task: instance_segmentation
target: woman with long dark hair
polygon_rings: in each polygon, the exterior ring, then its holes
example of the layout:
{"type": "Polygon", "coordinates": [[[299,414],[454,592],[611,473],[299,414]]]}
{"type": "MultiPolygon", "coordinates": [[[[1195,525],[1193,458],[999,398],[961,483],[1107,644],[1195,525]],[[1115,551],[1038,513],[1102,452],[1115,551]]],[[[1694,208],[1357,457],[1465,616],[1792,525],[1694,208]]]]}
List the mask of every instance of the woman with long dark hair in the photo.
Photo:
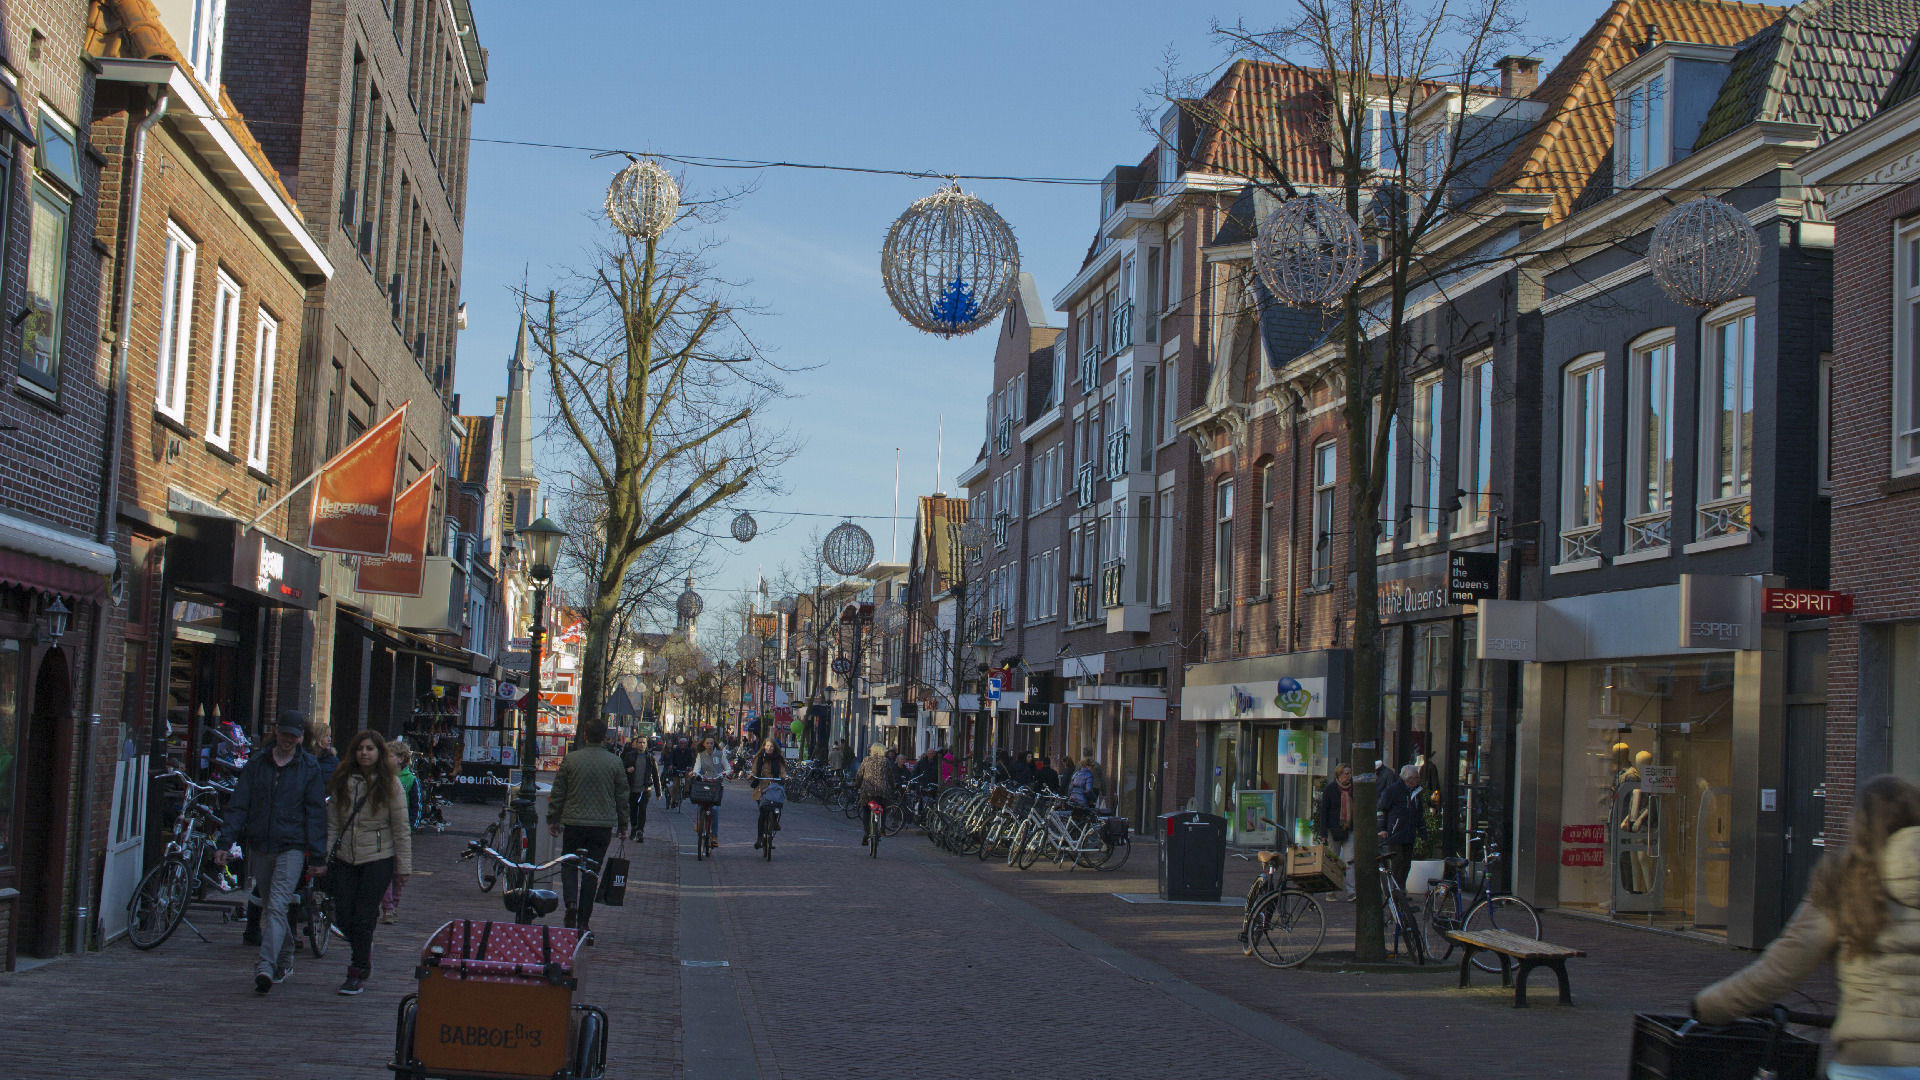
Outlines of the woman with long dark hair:
{"type": "Polygon", "coordinates": [[[1860,788],[1847,848],[1819,863],[1806,898],[1787,927],[1753,964],[1701,992],[1693,1002],[1693,1014],[1705,1023],[1725,1023],[1766,1008],[1829,960],[1834,962],[1841,996],[1832,1035],[1837,1055],[1828,1068],[1829,1080],[1911,1080],[1920,1076],[1920,1015],[1913,1006],[1920,998],[1920,787],[1887,773],[1870,779],[1860,788]]]}
{"type": "Polygon", "coordinates": [[[405,884],[411,872],[411,834],[406,797],[400,786],[396,762],[381,734],[365,729],[351,739],[346,756],[329,781],[328,824],[329,865],[327,879],[336,901],[336,913],[349,942],[351,955],[347,975],[338,992],[343,995],[360,994],[370,973],[370,950],[381,898],[391,883],[405,884]]]}

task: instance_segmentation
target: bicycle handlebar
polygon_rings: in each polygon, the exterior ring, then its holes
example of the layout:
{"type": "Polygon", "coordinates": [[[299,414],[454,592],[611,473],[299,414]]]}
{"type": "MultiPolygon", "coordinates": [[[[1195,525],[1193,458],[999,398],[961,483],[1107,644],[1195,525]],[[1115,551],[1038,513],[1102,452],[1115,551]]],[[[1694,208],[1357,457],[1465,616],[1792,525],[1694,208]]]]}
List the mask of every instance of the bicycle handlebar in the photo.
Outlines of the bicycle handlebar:
{"type": "Polygon", "coordinates": [[[591,869],[597,868],[597,864],[575,852],[565,853],[546,863],[537,865],[515,862],[478,840],[471,842],[466,850],[459,856],[463,860],[473,858],[483,854],[492,858],[509,870],[532,874],[544,872],[570,862],[585,863],[591,869]]]}
{"type": "Polygon", "coordinates": [[[216,784],[202,784],[195,782],[177,769],[170,769],[155,775],[156,779],[169,779],[178,781],[191,792],[197,792],[231,794],[233,789],[216,784]]]}

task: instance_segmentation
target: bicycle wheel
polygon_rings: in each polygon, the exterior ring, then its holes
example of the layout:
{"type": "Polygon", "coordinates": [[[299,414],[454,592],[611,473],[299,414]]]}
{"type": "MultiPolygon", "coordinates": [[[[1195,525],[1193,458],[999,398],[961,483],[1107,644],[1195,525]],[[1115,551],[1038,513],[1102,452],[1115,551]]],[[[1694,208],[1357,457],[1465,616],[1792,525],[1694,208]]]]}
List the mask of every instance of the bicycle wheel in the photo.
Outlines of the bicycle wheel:
{"type": "Polygon", "coordinates": [[[1313,896],[1301,891],[1285,889],[1262,898],[1247,919],[1248,949],[1254,956],[1270,967],[1287,968],[1298,966],[1315,955],[1325,936],[1325,914],[1313,896]]]}
{"type": "Polygon", "coordinates": [[[1021,870],[1029,869],[1041,856],[1045,848],[1051,844],[1051,836],[1044,826],[1030,830],[1017,854],[1010,853],[1009,859],[1021,870]]]}
{"type": "MultiPolygon", "coordinates": [[[[506,831],[504,848],[498,849],[511,861],[518,863],[531,863],[531,851],[527,833],[523,824],[516,818],[509,825],[506,831]]],[[[502,875],[505,879],[508,890],[523,887],[524,883],[520,880],[523,875],[519,872],[502,870],[502,875]]]]}
{"type": "Polygon", "coordinates": [[[1095,869],[1102,872],[1109,872],[1118,870],[1126,864],[1131,852],[1131,840],[1117,840],[1112,842],[1111,850],[1105,859],[1095,869]]]}
{"type": "Polygon", "coordinates": [[[1446,936],[1447,931],[1456,929],[1456,891],[1451,881],[1441,880],[1435,882],[1427,891],[1425,909],[1429,953],[1437,962],[1446,962],[1454,948],[1454,942],[1446,936]]]}
{"type": "Polygon", "coordinates": [[[1099,869],[1113,855],[1114,847],[1112,839],[1100,831],[1094,831],[1091,836],[1071,837],[1075,844],[1073,853],[1076,866],[1087,869],[1099,869]]]}
{"type": "MultiPolygon", "coordinates": [[[[477,879],[479,887],[483,893],[490,892],[498,880],[499,872],[497,864],[488,856],[483,854],[475,856],[477,879]]],[[[483,845],[499,850],[498,843],[500,826],[497,822],[487,827],[481,838],[483,845]]]]}
{"type": "MultiPolygon", "coordinates": [[[[1482,902],[1469,912],[1463,924],[1463,931],[1503,930],[1536,939],[1540,937],[1540,923],[1536,910],[1516,896],[1502,895],[1492,897],[1482,902]]],[[[1473,964],[1482,971],[1496,972],[1500,969],[1498,957],[1483,952],[1474,958],[1473,964]]]]}
{"type": "Polygon", "coordinates": [[[868,827],[868,843],[870,858],[877,858],[877,852],[880,840],[883,834],[883,815],[870,815],[868,827]]]}
{"type": "Polygon", "coordinates": [[[303,906],[305,919],[304,931],[312,954],[316,959],[323,958],[330,944],[334,910],[332,896],[317,886],[313,886],[314,892],[303,906]]]}
{"type": "Polygon", "coordinates": [[[897,804],[887,806],[883,814],[883,825],[886,835],[891,836],[897,835],[904,827],[905,820],[903,807],[897,804]]]}
{"type": "Polygon", "coordinates": [[[183,919],[190,892],[187,868],[183,860],[175,856],[170,856],[144,876],[129,903],[129,940],[137,949],[151,949],[160,945],[173,933],[183,919]]]}

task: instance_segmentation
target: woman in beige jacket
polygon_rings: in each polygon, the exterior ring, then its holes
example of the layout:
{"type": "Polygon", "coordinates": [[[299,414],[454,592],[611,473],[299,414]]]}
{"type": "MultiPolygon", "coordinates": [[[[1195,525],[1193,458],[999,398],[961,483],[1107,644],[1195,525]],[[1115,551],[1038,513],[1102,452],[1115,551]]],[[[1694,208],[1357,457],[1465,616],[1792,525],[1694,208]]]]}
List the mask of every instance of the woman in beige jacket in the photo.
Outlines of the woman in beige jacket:
{"type": "Polygon", "coordinates": [[[345,759],[329,781],[328,824],[329,867],[325,878],[336,903],[336,917],[349,942],[351,955],[346,979],[338,990],[341,995],[360,994],[370,973],[371,942],[378,917],[379,901],[390,883],[404,884],[411,873],[411,838],[407,801],[398,781],[396,763],[382,735],[367,729],[353,737],[345,759]]]}
{"type": "Polygon", "coordinates": [[[1807,897],[1785,929],[1752,965],[1702,991],[1693,1002],[1693,1014],[1703,1022],[1719,1024],[1764,1010],[1827,961],[1835,962],[1841,998],[1832,1034],[1837,1053],[1828,1070],[1829,1080],[1920,1080],[1920,788],[1891,774],[1875,777],[1862,786],[1852,823],[1850,846],[1818,865],[1807,897]]]}

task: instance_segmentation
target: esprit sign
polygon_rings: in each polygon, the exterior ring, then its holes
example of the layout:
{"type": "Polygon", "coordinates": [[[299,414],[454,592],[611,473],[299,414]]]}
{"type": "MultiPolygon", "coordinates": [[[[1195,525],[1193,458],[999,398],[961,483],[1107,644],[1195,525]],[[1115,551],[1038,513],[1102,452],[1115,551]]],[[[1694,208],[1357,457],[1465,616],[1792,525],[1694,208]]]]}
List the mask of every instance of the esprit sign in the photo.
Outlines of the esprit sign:
{"type": "Polygon", "coordinates": [[[1678,645],[1682,648],[1729,650],[1751,650],[1757,648],[1761,590],[1757,582],[1745,577],[1682,574],[1680,582],[1680,629],[1678,645]]]}
{"type": "Polygon", "coordinates": [[[1852,614],[1854,607],[1853,595],[1821,590],[1774,588],[1767,588],[1763,590],[1762,608],[1764,612],[1819,615],[1852,614]]]}

